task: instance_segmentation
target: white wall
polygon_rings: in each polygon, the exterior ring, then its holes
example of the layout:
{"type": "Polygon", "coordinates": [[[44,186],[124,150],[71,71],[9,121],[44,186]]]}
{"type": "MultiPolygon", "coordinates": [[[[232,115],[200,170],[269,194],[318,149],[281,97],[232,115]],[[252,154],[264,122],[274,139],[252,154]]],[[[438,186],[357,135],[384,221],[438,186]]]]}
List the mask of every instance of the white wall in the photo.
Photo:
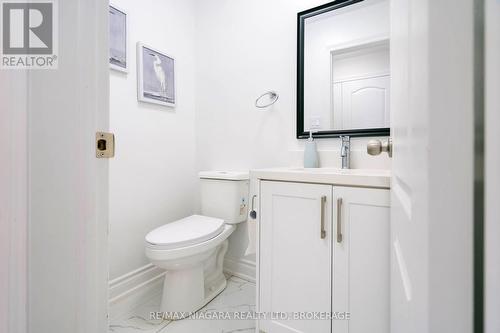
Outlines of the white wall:
{"type": "MultiPolygon", "coordinates": [[[[278,0],[274,1],[215,0],[211,1],[198,1],[197,15],[197,140],[200,169],[215,169],[219,168],[244,169],[264,167],[296,165],[302,163],[303,140],[295,139],[296,105],[296,17],[298,12],[326,2],[319,0],[278,0]],[[266,112],[254,108],[255,99],[270,88],[280,93],[280,100],[266,112]]],[[[353,167],[390,168],[389,159],[384,156],[370,157],[366,154],[366,139],[353,139],[353,167]]],[[[319,148],[325,152],[321,157],[323,166],[340,166],[339,139],[319,139],[319,148]]]]}
{"type": "MultiPolygon", "coordinates": [[[[276,0],[272,1],[220,0],[205,1],[201,0],[197,2],[196,30],[197,64],[196,83],[197,87],[196,126],[198,166],[199,170],[222,169],[246,169],[281,166],[301,166],[303,162],[303,140],[296,140],[296,50],[297,12],[328,2],[323,0],[276,0]],[[280,95],[279,101],[267,110],[255,109],[254,104],[256,97],[269,90],[276,90],[280,95]]],[[[366,138],[352,139],[351,167],[390,168],[390,161],[386,154],[373,158],[366,154],[366,138]]],[[[250,237],[250,246],[254,246],[254,226],[244,222],[230,238],[229,258],[243,256],[250,237]]],[[[323,139],[318,142],[321,166],[341,167],[339,139],[323,139]]],[[[255,189],[251,186],[251,195],[255,189]]]]}
{"type": "MultiPolygon", "coordinates": [[[[244,169],[302,164],[303,143],[295,139],[296,12],[327,2],[318,0],[300,1],[233,1],[215,0],[211,1],[151,0],[138,2],[131,0],[115,0],[114,4],[129,13],[129,74],[110,71],[111,116],[110,127],[117,139],[116,157],[110,161],[110,278],[114,279],[147,264],[143,249],[144,235],[155,227],[190,214],[199,209],[198,200],[197,171],[215,169],[244,169]],[[141,41],[176,57],[178,104],[175,110],[137,102],[136,90],[135,41],[141,41]],[[276,89],[280,94],[280,100],[269,111],[258,111],[254,106],[255,98],[268,89],[276,89]]],[[[390,162],[386,156],[368,157],[365,146],[367,139],[353,139],[352,166],[358,167],[389,168],[390,162]]],[[[340,166],[338,139],[319,141],[321,165],[326,166],[340,166]]],[[[231,238],[229,256],[237,257],[243,255],[248,244],[247,225],[243,223],[231,238]]]]}
{"type": "Polygon", "coordinates": [[[112,2],[128,13],[129,33],[128,44],[129,74],[124,74],[110,70],[110,130],[116,134],[116,157],[110,161],[110,233],[109,237],[110,251],[110,278],[114,279],[149,263],[144,254],[144,236],[154,228],[193,213],[196,206],[196,184],[197,178],[195,152],[195,40],[194,1],[178,0],[149,0],[145,1],[123,0],[116,0],[112,2]],[[175,109],[138,102],[136,90],[136,44],[137,40],[175,57],[176,63],[176,85],[178,105],[175,109]]]}

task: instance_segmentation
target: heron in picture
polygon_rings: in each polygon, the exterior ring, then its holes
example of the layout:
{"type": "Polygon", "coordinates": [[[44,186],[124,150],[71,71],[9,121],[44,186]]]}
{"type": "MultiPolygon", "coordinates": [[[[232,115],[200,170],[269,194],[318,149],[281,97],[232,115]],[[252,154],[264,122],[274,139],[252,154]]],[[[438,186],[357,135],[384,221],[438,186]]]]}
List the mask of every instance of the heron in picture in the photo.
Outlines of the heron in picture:
{"type": "Polygon", "coordinates": [[[137,42],[138,80],[138,97],[139,101],[162,105],[171,107],[175,107],[176,103],[175,90],[175,59],[162,52],[137,42]]]}
{"type": "Polygon", "coordinates": [[[162,96],[166,97],[167,91],[166,81],[166,77],[165,72],[162,67],[161,64],[162,63],[160,59],[157,55],[153,55],[155,59],[153,63],[154,65],[154,70],[157,78],[160,84],[161,92],[161,96],[162,96]]]}

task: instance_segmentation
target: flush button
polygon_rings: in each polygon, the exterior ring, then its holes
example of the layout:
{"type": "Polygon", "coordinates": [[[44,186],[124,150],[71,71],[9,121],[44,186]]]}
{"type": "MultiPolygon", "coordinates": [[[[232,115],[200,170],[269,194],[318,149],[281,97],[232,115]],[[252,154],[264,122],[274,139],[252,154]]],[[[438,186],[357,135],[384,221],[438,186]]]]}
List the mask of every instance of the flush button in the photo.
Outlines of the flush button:
{"type": "Polygon", "coordinates": [[[242,202],[240,205],[240,214],[238,215],[244,215],[245,213],[246,205],[245,200],[243,197],[242,202]]]}

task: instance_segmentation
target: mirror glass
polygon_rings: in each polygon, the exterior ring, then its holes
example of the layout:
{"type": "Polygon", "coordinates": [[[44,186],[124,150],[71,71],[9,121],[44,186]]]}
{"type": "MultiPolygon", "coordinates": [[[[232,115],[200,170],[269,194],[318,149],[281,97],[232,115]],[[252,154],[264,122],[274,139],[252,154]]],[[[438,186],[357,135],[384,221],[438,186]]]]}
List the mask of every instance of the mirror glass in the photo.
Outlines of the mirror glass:
{"type": "Polygon", "coordinates": [[[327,5],[306,11],[301,20],[301,16],[299,12],[299,35],[302,28],[302,38],[299,37],[299,59],[302,64],[299,68],[299,79],[303,80],[302,90],[299,86],[298,111],[303,113],[297,117],[303,122],[298,127],[298,136],[306,134],[310,130],[321,133],[359,136],[381,134],[389,131],[390,123],[390,47],[389,36],[390,28],[388,0],[365,0],[363,1],[348,1],[332,3],[331,8],[327,5]]]}

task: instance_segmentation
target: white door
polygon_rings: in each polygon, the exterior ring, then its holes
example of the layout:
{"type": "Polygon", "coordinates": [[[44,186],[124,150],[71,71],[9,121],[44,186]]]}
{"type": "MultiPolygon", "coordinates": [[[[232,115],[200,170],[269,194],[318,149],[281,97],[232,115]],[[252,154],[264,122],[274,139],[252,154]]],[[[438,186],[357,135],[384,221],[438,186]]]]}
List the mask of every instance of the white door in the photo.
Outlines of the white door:
{"type": "Polygon", "coordinates": [[[90,333],[103,333],[107,331],[107,185],[108,179],[107,160],[95,158],[95,131],[107,131],[108,119],[109,72],[108,65],[108,1],[90,0],[58,0],[59,69],[55,70],[12,71],[7,75],[0,69],[0,85],[12,87],[1,92],[16,92],[7,99],[0,98],[1,120],[10,119],[9,124],[2,123],[2,163],[0,182],[6,172],[13,177],[1,191],[1,199],[7,190],[12,201],[0,209],[2,242],[1,266],[9,269],[0,273],[0,292],[2,300],[0,306],[0,331],[12,333],[90,333]],[[24,104],[16,109],[16,104],[24,104]]]}
{"type": "Polygon", "coordinates": [[[390,103],[389,99],[390,93],[390,77],[387,75],[377,77],[353,80],[342,83],[342,95],[341,99],[342,107],[342,129],[373,128],[390,127],[390,103]]]}
{"type": "MultiPolygon", "coordinates": [[[[332,186],[306,184],[262,181],[260,191],[260,224],[259,237],[260,283],[259,288],[260,298],[259,311],[264,313],[279,312],[291,313],[308,312],[318,312],[329,313],[331,309],[331,271],[332,213],[331,209],[332,197],[332,186]]],[[[291,320],[276,318],[269,318],[259,322],[259,329],[271,333],[301,332],[306,333],[331,333],[331,320],[313,320],[302,318],[291,320]]]]}
{"type": "Polygon", "coordinates": [[[334,312],[350,312],[351,320],[333,320],[333,333],[386,333],[390,332],[390,215],[390,191],[383,189],[372,189],[345,187],[334,187],[334,233],[333,290],[332,303],[334,312]]]}
{"type": "Polygon", "coordinates": [[[473,228],[473,94],[473,68],[474,58],[473,35],[473,1],[391,0],[391,129],[394,146],[392,167],[391,208],[391,333],[450,332],[472,332],[473,294],[472,242],[473,228]]]}

